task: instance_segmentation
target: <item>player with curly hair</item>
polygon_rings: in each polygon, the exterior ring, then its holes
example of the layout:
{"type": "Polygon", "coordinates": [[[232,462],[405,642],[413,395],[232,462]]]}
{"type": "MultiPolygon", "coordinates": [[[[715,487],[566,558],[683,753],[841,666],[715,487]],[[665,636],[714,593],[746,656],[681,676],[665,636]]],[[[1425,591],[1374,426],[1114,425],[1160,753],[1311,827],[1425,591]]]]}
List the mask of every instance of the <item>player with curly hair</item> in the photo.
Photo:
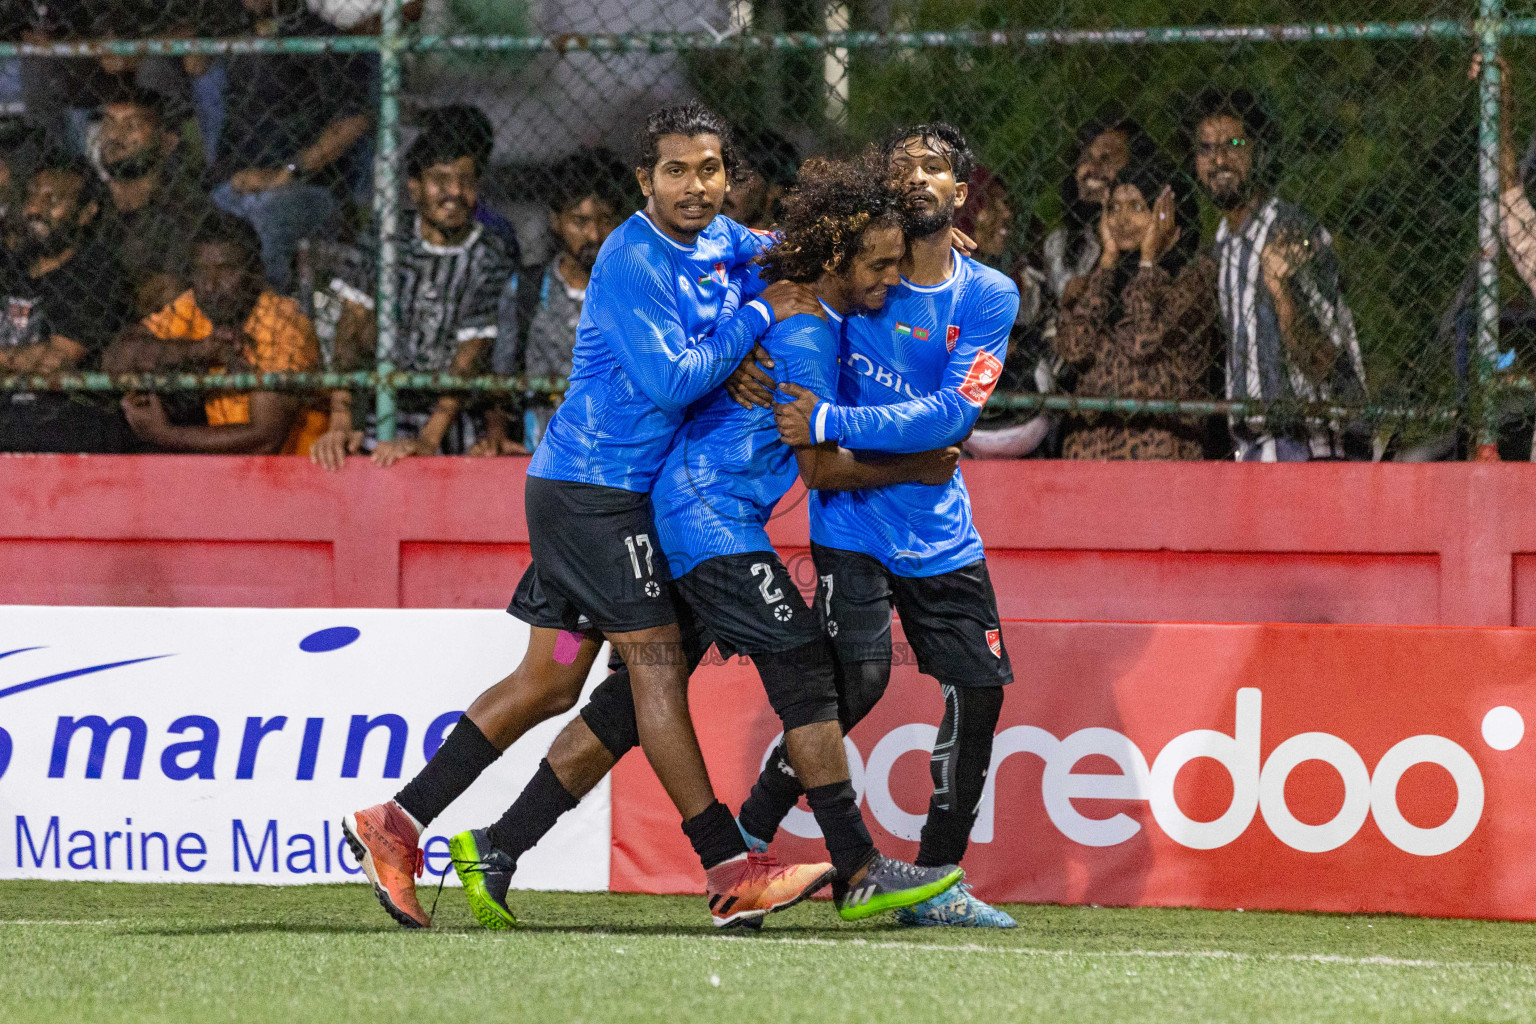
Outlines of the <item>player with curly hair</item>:
{"type": "MultiPolygon", "coordinates": [[[[946,705],[929,764],[934,787],[916,861],[923,867],[961,862],[982,798],[1005,688],[1013,676],[983,549],[962,477],[957,473],[938,488],[906,483],[855,496],[820,489],[809,500],[811,546],[819,583],[815,605],[837,656],[846,730],[874,708],[888,684],[892,661],[891,612],[897,611],[921,672],[939,681],[946,705]]],[[[880,150],[900,196],[908,243],[898,283],[879,312],[850,320],[843,340],[841,377],[835,402],[792,383],[770,386],[793,397],[773,405],[768,389],[753,399],[773,407],[782,438],[788,445],[833,443],[863,452],[913,452],[956,443],[969,433],[998,380],[1020,297],[1010,278],[957,252],[949,245],[955,211],[964,205],[975,160],[962,134],[939,121],[899,129],[880,150]]],[[[765,847],[801,794],[801,781],[786,771],[783,745],[772,754],[737,819],[752,849],[765,847]]],[[[1014,927],[1013,919],[958,885],[930,901],[897,912],[898,922],[915,926],[1014,927]]]]}
{"type": "MultiPolygon", "coordinates": [[[[955,864],[921,868],[879,854],[861,817],[844,750],[833,649],[770,542],[765,527],[776,505],[798,476],[818,492],[865,490],[906,482],[940,485],[952,477],[958,452],[952,448],[867,463],[833,444],[790,448],[782,443],[770,409],[741,407],[720,388],[696,408],[678,433],[651,494],[658,539],[670,566],[691,669],[710,646],[752,658],[785,732],[786,766],[795,773],[823,832],[836,874],[833,891],[841,917],[852,920],[923,902],[951,888],[963,875],[955,864]]],[[[779,239],[760,259],[762,279],[811,285],[823,315],[796,315],[774,326],[763,339],[780,382],[793,382],[831,400],[836,392],[840,338],[848,318],[882,307],[906,247],[899,195],[876,164],[817,161],[807,164],[785,202],[779,239]]],[[[454,861],[478,920],[495,929],[513,923],[504,898],[518,859],[638,741],[629,670],[621,667],[599,686],[579,716],[560,734],[532,781],[499,822],[453,838],[454,861]]],[[[716,898],[710,904],[717,924],[753,923],[796,900],[716,898]]],[[[749,855],[767,861],[766,849],[749,855]]]]}

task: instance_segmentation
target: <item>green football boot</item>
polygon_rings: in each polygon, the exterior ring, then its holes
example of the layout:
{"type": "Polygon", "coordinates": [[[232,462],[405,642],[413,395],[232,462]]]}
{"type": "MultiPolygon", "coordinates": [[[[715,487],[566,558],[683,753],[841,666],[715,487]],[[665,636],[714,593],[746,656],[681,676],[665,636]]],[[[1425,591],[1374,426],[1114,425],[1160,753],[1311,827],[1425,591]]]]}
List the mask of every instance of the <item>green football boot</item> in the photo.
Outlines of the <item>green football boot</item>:
{"type": "Polygon", "coordinates": [[[912,906],[921,903],[947,891],[964,877],[964,871],[958,866],[921,867],[885,856],[877,852],[860,879],[852,884],[834,884],[834,901],[843,920],[856,921],[884,912],[912,906]]]}
{"type": "Polygon", "coordinates": [[[516,865],[509,856],[491,845],[486,830],[476,829],[457,834],[450,840],[449,849],[455,871],[462,884],[473,914],[483,927],[492,930],[507,930],[516,927],[516,919],[506,904],[506,894],[516,865]]]}

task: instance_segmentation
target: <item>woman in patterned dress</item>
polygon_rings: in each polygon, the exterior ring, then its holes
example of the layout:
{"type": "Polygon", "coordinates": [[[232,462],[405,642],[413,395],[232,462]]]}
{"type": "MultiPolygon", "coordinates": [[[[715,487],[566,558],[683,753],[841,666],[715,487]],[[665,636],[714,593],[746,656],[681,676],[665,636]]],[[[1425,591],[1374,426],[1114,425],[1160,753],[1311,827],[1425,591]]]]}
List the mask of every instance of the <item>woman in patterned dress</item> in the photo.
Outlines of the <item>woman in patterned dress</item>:
{"type": "MultiPolygon", "coordinates": [[[[1159,399],[1209,399],[1209,377],[1218,353],[1214,264],[1207,255],[1193,255],[1199,231],[1188,219],[1189,203],[1179,201],[1184,182],[1167,162],[1158,157],[1127,168],[1117,177],[1098,222],[1100,257],[1085,285],[1063,300],[1054,346],[1062,359],[1078,370],[1076,394],[1087,397],[1159,399]]],[[[1200,459],[1203,455],[1204,422],[1198,417],[1077,413],[1067,420],[1063,456],[1078,459],[1200,459]]]]}

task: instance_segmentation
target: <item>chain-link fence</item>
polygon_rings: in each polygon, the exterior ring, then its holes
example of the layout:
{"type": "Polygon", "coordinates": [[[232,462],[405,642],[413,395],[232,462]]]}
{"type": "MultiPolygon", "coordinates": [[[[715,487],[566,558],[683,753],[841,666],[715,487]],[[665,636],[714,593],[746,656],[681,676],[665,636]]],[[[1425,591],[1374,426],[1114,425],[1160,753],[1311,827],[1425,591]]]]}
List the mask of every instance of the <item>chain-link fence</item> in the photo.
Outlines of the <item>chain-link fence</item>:
{"type": "Polygon", "coordinates": [[[984,261],[1014,277],[1023,296],[1004,375],[970,444],[977,456],[1460,458],[1496,442],[1505,458],[1530,456],[1536,228],[1519,187],[1530,162],[1515,100],[1500,101],[1501,74],[1517,100],[1536,19],[1491,0],[1340,3],[1240,0],[1220,10],[1175,1],[1121,0],[1090,14],[1022,2],[886,0],[548,0],[215,0],[58,2],[5,5],[0,34],[0,225],[5,232],[5,320],[0,325],[0,446],[14,450],[306,451],[319,438],[325,451],[514,451],[535,444],[559,395],[592,255],[605,232],[640,205],[629,139],[657,104],[697,96],[736,124],[751,177],[732,191],[728,213],[764,228],[804,156],[853,154],[900,125],[944,119],[966,134],[980,167],[957,219],[984,261]]]}

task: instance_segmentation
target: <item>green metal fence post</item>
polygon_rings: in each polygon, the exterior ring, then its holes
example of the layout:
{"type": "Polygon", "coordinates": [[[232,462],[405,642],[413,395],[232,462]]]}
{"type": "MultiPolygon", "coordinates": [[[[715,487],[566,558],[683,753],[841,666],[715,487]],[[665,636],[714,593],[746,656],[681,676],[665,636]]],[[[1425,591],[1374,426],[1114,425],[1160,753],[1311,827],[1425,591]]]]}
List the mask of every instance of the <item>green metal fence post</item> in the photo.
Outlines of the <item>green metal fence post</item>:
{"type": "Polygon", "coordinates": [[[1476,391],[1472,401],[1478,458],[1496,458],[1498,408],[1494,388],[1494,364],[1499,344],[1498,248],[1499,244],[1499,165],[1501,73],[1497,58],[1505,29],[1502,0],[1480,0],[1480,15],[1477,29],[1478,47],[1482,62],[1479,90],[1480,122],[1479,129],[1478,230],[1480,253],[1478,268],[1476,351],[1476,391]]]}
{"type": "Polygon", "coordinates": [[[374,208],[378,233],[377,348],[376,435],[379,441],[393,440],[396,428],[396,395],[387,377],[395,370],[392,362],[397,330],[397,237],[399,192],[398,156],[402,37],[401,0],[383,0],[379,46],[380,90],[377,155],[374,179],[374,208]]]}

